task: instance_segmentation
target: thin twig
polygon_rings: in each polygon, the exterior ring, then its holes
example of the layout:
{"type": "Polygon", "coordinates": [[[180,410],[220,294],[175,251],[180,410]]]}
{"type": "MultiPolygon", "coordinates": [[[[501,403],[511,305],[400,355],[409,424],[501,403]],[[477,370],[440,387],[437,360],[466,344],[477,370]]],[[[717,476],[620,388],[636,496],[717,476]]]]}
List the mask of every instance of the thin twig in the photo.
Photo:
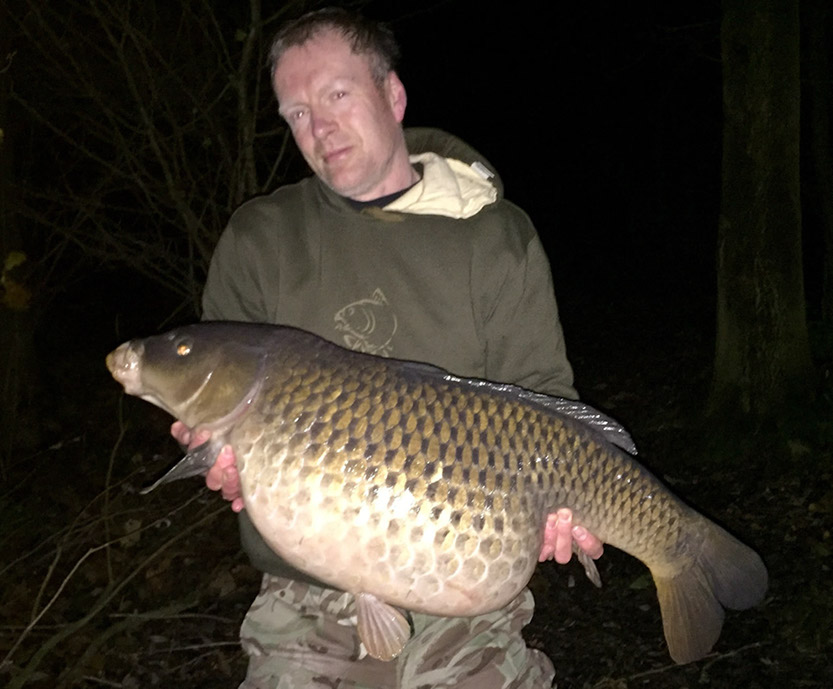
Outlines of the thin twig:
{"type": "Polygon", "coordinates": [[[74,664],[63,671],[56,682],[59,687],[68,682],[73,687],[72,679],[75,674],[86,666],[89,659],[95,655],[105,642],[128,629],[133,628],[152,620],[160,618],[167,618],[180,611],[195,606],[198,599],[194,596],[184,601],[179,601],[154,611],[148,611],[142,615],[124,619],[102,631],[96,638],[89,643],[83,653],[74,664]]]}
{"type": "Polygon", "coordinates": [[[204,643],[155,649],[149,652],[149,654],[168,653],[173,652],[199,650],[230,647],[240,648],[240,643],[238,639],[233,641],[226,641],[208,642],[204,643]]]}
{"type": "MultiPolygon", "coordinates": [[[[163,544],[134,568],[117,584],[108,586],[100,595],[87,614],[64,628],[45,642],[41,646],[31,657],[24,670],[17,675],[9,685],[7,689],[21,689],[51,651],[62,641],[82,628],[101,612],[138,574],[142,572],[166,550],[220,514],[227,511],[227,506],[222,505],[187,527],[163,544]]],[[[29,624],[0,663],[0,667],[9,662],[25,638],[32,630],[42,615],[52,606],[82,563],[93,554],[111,544],[105,543],[90,549],[75,565],[63,581],[58,590],[39,616],[29,624]]]]}
{"type": "MultiPolygon", "coordinates": [[[[611,682],[618,682],[623,681],[626,683],[647,677],[661,674],[680,669],[680,665],[673,663],[669,663],[660,667],[654,668],[631,675],[623,679],[606,678],[598,683],[593,685],[595,689],[604,689],[609,686],[611,682]]],[[[713,653],[706,656],[703,660],[709,662],[704,665],[703,670],[704,671],[711,667],[714,663],[737,655],[748,650],[766,645],[764,642],[756,642],[722,653],[713,653]]]]}
{"type": "MultiPolygon", "coordinates": [[[[123,411],[123,405],[124,397],[123,395],[118,398],[117,415],[119,433],[109,455],[107,471],[105,476],[104,497],[103,513],[102,515],[105,533],[105,541],[110,542],[111,536],[110,492],[115,459],[126,435],[128,424],[125,423],[123,411]]],[[[110,548],[106,548],[106,561],[108,582],[112,583],[113,579],[112,555],[110,548]]]]}
{"type": "Polygon", "coordinates": [[[53,559],[43,579],[33,602],[29,625],[33,626],[42,616],[46,608],[38,612],[42,598],[60,560],[63,552],[60,544],[56,549],[53,559]]]}
{"type": "MultiPolygon", "coordinates": [[[[153,619],[162,619],[177,620],[196,619],[219,622],[229,624],[239,624],[239,620],[220,616],[200,613],[187,613],[172,615],[168,617],[164,617],[158,614],[152,613],[147,613],[137,612],[135,613],[111,613],[108,617],[116,619],[120,618],[133,617],[145,618],[151,614],[153,619]]],[[[0,627],[1,630],[5,627],[0,627]]]]}
{"type": "Polygon", "coordinates": [[[89,675],[85,675],[83,678],[84,680],[93,684],[120,689],[124,686],[122,683],[112,681],[101,678],[96,677],[89,675]]]}

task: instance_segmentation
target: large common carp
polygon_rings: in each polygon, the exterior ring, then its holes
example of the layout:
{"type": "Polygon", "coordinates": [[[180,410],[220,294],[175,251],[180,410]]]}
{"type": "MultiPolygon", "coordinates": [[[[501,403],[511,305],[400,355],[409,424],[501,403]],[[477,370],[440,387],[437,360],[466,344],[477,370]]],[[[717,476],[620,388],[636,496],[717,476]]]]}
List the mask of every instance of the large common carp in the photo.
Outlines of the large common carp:
{"type": "Polygon", "coordinates": [[[530,392],[514,386],[460,378],[434,367],[349,351],[306,332],[279,326],[217,322],[186,326],[161,335],[125,343],[107,357],[107,366],[128,393],[158,405],[193,429],[211,429],[211,442],[187,456],[164,480],[205,472],[225,442],[235,449],[246,510],[266,542],[287,561],[330,585],[357,595],[358,633],[372,656],[387,659],[397,655],[409,636],[407,619],[397,608],[445,616],[471,616],[500,608],[517,596],[531,577],[540,550],[547,514],[565,506],[573,511],[575,520],[602,540],[644,561],[654,577],[670,654],[679,664],[696,660],[708,653],[720,634],[725,608],[744,609],[761,601],[767,586],[767,571],[757,554],[678,499],[627,453],[635,451],[627,433],[619,425],[585,404],[530,392]]]}

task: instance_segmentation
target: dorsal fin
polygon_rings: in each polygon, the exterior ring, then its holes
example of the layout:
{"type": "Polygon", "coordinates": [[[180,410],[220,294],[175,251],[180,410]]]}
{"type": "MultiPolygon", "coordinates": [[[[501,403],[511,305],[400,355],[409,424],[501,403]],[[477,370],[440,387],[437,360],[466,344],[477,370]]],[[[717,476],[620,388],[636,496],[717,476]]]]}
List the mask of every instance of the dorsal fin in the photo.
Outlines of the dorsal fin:
{"type": "Polygon", "coordinates": [[[541,407],[550,412],[568,417],[584,424],[602,435],[605,440],[619,447],[632,455],[637,455],[636,446],[628,431],[616,421],[593,407],[580,401],[538,393],[512,384],[496,383],[479,379],[458,377],[430,364],[406,361],[400,361],[404,369],[417,377],[432,378],[473,388],[506,397],[516,397],[528,403],[541,407]]]}

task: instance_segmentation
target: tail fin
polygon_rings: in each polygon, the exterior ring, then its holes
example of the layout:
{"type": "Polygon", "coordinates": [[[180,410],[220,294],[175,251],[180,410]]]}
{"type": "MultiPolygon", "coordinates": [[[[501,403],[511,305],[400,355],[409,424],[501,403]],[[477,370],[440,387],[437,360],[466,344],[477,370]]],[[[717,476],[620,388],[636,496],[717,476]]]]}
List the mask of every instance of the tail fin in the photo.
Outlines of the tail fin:
{"type": "Polygon", "coordinates": [[[758,555],[718,526],[703,518],[695,528],[701,531],[702,544],[699,554],[689,568],[672,577],[654,577],[662,615],[664,632],[672,659],[679,664],[696,661],[706,655],[719,637],[724,617],[724,607],[739,610],[753,606],[762,600],[767,589],[768,579],[766,568],[758,555]]]}

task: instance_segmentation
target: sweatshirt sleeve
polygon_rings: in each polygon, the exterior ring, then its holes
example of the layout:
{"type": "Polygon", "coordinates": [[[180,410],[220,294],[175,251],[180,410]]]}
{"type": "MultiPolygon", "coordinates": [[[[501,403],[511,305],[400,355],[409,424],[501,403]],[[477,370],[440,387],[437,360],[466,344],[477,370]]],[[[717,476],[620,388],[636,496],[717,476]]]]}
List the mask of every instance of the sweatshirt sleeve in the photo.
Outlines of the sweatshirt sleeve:
{"type": "Polygon", "coordinates": [[[202,298],[203,320],[230,320],[254,322],[268,322],[262,287],[257,279],[261,273],[258,267],[261,259],[249,234],[242,229],[234,215],[220,238],[211,260],[202,298]]]}
{"type": "Polygon", "coordinates": [[[535,391],[557,396],[577,399],[578,395],[573,385],[573,373],[566,354],[566,348],[555,297],[549,263],[539,238],[525,214],[523,223],[510,228],[513,234],[508,237],[507,246],[497,252],[489,272],[481,278],[489,282],[483,292],[487,295],[482,318],[482,328],[486,346],[486,377],[491,380],[510,382],[535,391]]]}

